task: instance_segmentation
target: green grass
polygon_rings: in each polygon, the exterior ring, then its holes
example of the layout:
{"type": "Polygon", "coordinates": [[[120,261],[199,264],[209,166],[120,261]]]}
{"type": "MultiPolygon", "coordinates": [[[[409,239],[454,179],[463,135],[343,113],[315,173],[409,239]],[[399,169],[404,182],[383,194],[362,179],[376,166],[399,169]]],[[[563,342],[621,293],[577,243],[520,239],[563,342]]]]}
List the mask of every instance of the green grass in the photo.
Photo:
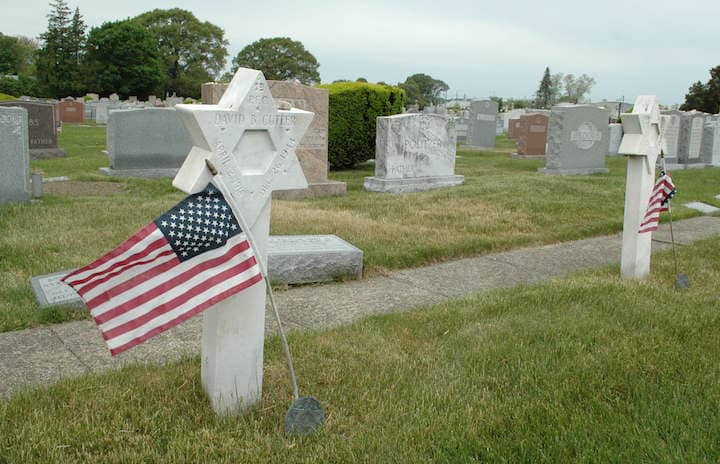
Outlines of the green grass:
{"type": "Polygon", "coordinates": [[[282,418],[290,402],[288,381],[277,337],[267,340],[263,401],[249,413],[236,418],[216,418],[200,386],[198,358],[163,366],[131,366],[121,371],[63,381],[52,387],[21,393],[0,404],[0,462],[275,462],[279,463],[492,462],[717,462],[720,458],[720,304],[716,283],[720,280],[720,237],[681,249],[683,268],[689,271],[694,285],[687,291],[675,291],[671,256],[667,253],[653,259],[652,279],[642,282],[620,280],[615,269],[603,269],[537,285],[497,291],[454,302],[403,313],[371,317],[353,325],[327,331],[290,334],[303,393],[318,396],[327,411],[327,425],[317,434],[305,439],[289,439],[282,434],[282,418]]]}
{"type": "MultiPolygon", "coordinates": [[[[402,195],[372,193],[362,190],[363,177],[373,175],[372,166],[332,173],[330,178],[348,182],[348,195],[292,202],[274,200],[271,232],[275,234],[336,234],[364,251],[365,274],[369,276],[393,270],[467,256],[613,233],[622,229],[625,170],[625,159],[609,158],[610,175],[557,177],[541,175],[535,172],[544,162],[535,160],[510,160],[512,143],[502,136],[495,152],[459,151],[456,172],[466,176],[466,184],[454,188],[402,195]]],[[[0,206],[0,332],[87,317],[83,311],[66,309],[38,310],[29,283],[30,277],[85,265],[111,249],[183,197],[173,188],[169,179],[109,179],[97,170],[109,163],[102,151],[105,147],[105,128],[96,126],[65,124],[59,144],[67,150],[68,157],[31,162],[33,169],[42,171],[46,177],[67,176],[74,180],[116,182],[127,188],[128,194],[67,197],[47,195],[40,201],[29,204],[0,206]]],[[[714,196],[720,193],[720,168],[675,172],[679,193],[675,204],[696,200],[720,206],[714,196]]],[[[700,214],[678,205],[675,215],[679,219],[700,214]]]]}

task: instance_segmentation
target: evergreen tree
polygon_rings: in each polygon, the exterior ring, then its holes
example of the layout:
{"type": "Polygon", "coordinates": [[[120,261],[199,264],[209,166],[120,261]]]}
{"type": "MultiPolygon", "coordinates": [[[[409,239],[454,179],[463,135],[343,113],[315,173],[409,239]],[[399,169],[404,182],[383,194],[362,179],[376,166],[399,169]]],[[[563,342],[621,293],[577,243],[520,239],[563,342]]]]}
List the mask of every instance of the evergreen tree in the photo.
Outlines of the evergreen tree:
{"type": "Polygon", "coordinates": [[[549,67],[546,67],[545,71],[538,90],[536,93],[536,100],[535,105],[539,108],[549,108],[554,103],[553,98],[553,83],[549,67]]]}
{"type": "Polygon", "coordinates": [[[83,48],[85,26],[77,8],[75,14],[71,19],[71,12],[65,0],[53,0],[49,3],[52,9],[48,16],[48,30],[39,37],[44,43],[38,52],[37,67],[37,76],[41,84],[47,89],[49,93],[59,98],[73,94],[78,95],[83,89],[79,59],[83,48]]]}
{"type": "Polygon", "coordinates": [[[679,108],[686,111],[694,109],[712,114],[720,113],[720,66],[710,69],[710,79],[704,84],[700,81],[695,82],[689,89],[685,97],[685,103],[679,108]]]}

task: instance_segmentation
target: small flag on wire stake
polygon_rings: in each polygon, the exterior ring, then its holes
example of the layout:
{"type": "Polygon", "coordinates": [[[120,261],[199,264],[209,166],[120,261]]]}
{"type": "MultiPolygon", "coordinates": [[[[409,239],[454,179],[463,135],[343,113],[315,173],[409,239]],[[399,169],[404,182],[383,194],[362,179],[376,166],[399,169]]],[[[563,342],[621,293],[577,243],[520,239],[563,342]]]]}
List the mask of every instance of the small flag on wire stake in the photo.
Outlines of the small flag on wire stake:
{"type": "Polygon", "coordinates": [[[118,247],[92,263],[67,275],[61,280],[76,290],[86,304],[113,356],[137,345],[156,335],[165,331],[235,294],[261,281],[263,277],[246,235],[221,192],[210,183],[200,192],[189,196],[173,208],[146,226],[118,247]]]}
{"type": "Polygon", "coordinates": [[[655,232],[658,228],[660,213],[669,210],[669,201],[675,196],[676,189],[669,174],[664,171],[662,171],[653,188],[645,215],[640,226],[639,233],[655,232]]]}

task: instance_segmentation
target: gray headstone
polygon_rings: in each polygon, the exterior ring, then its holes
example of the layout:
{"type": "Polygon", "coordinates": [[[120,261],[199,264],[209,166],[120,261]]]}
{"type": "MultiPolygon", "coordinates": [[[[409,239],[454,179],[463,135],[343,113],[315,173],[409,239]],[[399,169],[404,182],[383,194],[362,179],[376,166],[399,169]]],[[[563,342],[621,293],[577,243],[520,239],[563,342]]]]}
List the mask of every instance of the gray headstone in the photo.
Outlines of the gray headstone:
{"type": "Polygon", "coordinates": [[[480,148],[490,148],[495,147],[495,141],[497,133],[496,122],[498,111],[498,106],[496,102],[488,100],[482,101],[475,101],[470,104],[470,118],[466,142],[468,146],[480,148]]]}
{"type": "Polygon", "coordinates": [[[608,154],[614,156],[618,155],[619,147],[622,139],[623,133],[622,124],[617,123],[613,123],[608,125],[609,133],[609,143],[608,154]]]}
{"type": "MultiPolygon", "coordinates": [[[[334,235],[300,235],[298,236],[270,236],[268,250],[268,271],[270,280],[275,283],[298,284],[325,282],[346,278],[357,279],[362,278],[363,260],[363,251],[334,235]]],[[[67,270],[51,274],[31,277],[31,285],[37,301],[40,307],[46,307],[62,305],[83,305],[81,298],[74,290],[59,280],[73,270],[67,270]]]]}
{"type": "Polygon", "coordinates": [[[715,116],[708,116],[705,120],[700,152],[700,158],[702,162],[714,166],[720,166],[720,123],[715,116]]]}
{"type": "Polygon", "coordinates": [[[675,110],[663,112],[661,119],[663,134],[663,149],[668,163],[675,165],[684,165],[688,167],[697,167],[710,164],[701,158],[700,154],[705,126],[705,119],[709,116],[705,113],[694,111],[687,112],[675,110]]]}
{"type": "Polygon", "coordinates": [[[0,102],[0,106],[12,106],[24,108],[27,112],[28,116],[28,133],[29,151],[31,159],[39,159],[56,157],[65,155],[65,150],[58,148],[57,126],[55,106],[51,103],[36,101],[17,101],[15,102],[0,102]]]}
{"type": "Polygon", "coordinates": [[[411,113],[377,118],[376,137],[375,177],[365,177],[364,188],[371,191],[402,193],[450,186],[462,183],[464,178],[454,174],[456,151],[456,137],[453,119],[448,117],[434,114],[411,113]]]}
{"type": "Polygon", "coordinates": [[[540,168],[539,172],[547,174],[559,174],[564,175],[606,173],[605,161],[609,148],[609,131],[606,111],[589,105],[566,105],[553,107],[550,116],[545,168],[540,168]]]}
{"type": "Polygon", "coordinates": [[[189,135],[180,120],[175,109],[165,108],[149,108],[145,109],[115,110],[109,112],[107,132],[107,150],[111,168],[103,169],[108,175],[142,177],[173,177],[182,164],[192,147],[189,135]]]}
{"type": "Polygon", "coordinates": [[[30,197],[28,124],[28,112],[23,108],[2,106],[0,110],[0,167],[0,203],[29,201],[30,197]]]}

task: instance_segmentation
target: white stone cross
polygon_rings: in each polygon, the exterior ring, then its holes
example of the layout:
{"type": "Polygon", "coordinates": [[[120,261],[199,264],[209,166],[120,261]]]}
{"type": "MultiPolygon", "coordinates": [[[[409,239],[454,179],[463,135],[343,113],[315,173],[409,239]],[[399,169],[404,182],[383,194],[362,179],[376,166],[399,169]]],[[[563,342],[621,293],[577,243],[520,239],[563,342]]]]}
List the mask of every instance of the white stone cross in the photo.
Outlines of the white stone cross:
{"type": "MultiPolygon", "coordinates": [[[[176,105],[178,115],[190,134],[193,147],[173,182],[174,186],[188,193],[195,193],[203,189],[212,178],[206,164],[208,159],[222,177],[231,197],[227,199],[240,211],[254,238],[256,258],[266,263],[270,218],[271,195],[273,190],[307,188],[307,182],[294,151],[312,121],[314,113],[296,109],[278,110],[261,71],[239,68],[218,105],[176,105]]],[[[223,414],[238,412],[260,399],[262,388],[266,283],[261,282],[203,312],[201,381],[216,413],[223,414]]]]}
{"type": "Polygon", "coordinates": [[[628,155],[623,233],[622,240],[621,277],[642,279],[648,275],[650,270],[651,242],[652,232],[639,234],[640,226],[645,214],[655,178],[655,165],[660,152],[661,143],[659,107],[655,96],[638,96],[635,102],[632,113],[621,116],[624,133],[618,153],[628,155]]]}

